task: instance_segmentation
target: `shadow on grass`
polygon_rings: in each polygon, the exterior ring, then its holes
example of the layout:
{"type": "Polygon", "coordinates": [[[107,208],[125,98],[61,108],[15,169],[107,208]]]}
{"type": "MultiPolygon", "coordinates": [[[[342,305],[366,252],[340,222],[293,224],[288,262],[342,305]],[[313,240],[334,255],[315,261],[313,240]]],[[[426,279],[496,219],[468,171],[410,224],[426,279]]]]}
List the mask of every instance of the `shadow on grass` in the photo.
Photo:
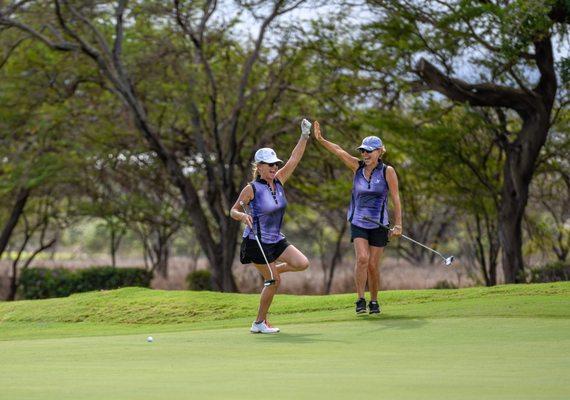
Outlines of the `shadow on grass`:
{"type": "Polygon", "coordinates": [[[427,323],[424,318],[402,315],[392,315],[382,314],[380,315],[367,315],[359,316],[357,320],[365,322],[379,330],[392,329],[402,329],[400,330],[417,329],[423,327],[427,323]]]}
{"type": "Polygon", "coordinates": [[[287,343],[302,344],[320,342],[329,342],[346,343],[345,341],[334,339],[327,338],[327,336],[322,334],[316,333],[302,333],[298,334],[294,333],[281,332],[277,334],[266,335],[256,334],[256,338],[259,337],[266,341],[271,340],[277,343],[287,343]]]}

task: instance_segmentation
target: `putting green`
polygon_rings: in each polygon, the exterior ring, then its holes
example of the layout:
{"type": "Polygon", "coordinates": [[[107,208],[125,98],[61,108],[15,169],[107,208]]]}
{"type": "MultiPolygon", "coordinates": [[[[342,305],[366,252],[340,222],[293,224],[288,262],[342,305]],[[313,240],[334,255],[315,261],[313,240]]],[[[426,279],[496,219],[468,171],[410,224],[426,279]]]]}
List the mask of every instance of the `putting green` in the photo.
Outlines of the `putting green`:
{"type": "MultiPolygon", "coordinates": [[[[374,396],[389,399],[568,399],[567,378],[570,374],[570,284],[509,286],[491,289],[481,288],[451,291],[384,292],[384,311],[380,317],[352,316],[351,296],[277,296],[272,322],[283,330],[279,335],[254,335],[247,333],[250,319],[237,312],[232,319],[217,320],[214,316],[174,323],[109,324],[101,317],[96,321],[86,313],[82,322],[64,322],[69,316],[63,311],[43,322],[36,314],[46,307],[44,314],[57,303],[63,308],[82,301],[103,307],[105,294],[89,294],[54,300],[0,304],[0,375],[1,399],[220,399],[249,399],[257,397],[276,399],[348,399],[374,396]],[[311,311],[294,312],[303,305],[311,311]],[[145,342],[148,335],[154,336],[154,343],[145,342]]],[[[194,296],[212,296],[216,301],[250,305],[256,297],[242,295],[151,292],[139,289],[128,289],[113,295],[114,302],[136,304],[144,299],[174,296],[168,300],[176,306],[178,294],[185,301],[194,296]]]]}

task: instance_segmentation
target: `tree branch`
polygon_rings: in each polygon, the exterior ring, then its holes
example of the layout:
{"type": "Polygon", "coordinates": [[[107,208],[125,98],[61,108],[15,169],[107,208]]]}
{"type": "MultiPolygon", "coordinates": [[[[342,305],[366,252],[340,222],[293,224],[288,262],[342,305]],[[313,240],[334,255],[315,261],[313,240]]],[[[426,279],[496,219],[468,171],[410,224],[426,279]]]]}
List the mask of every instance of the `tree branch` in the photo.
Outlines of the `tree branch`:
{"type": "Polygon", "coordinates": [[[115,30],[116,34],[113,49],[113,60],[116,65],[121,65],[122,44],[124,32],[124,28],[123,17],[126,4],[128,0],[121,0],[118,5],[116,11],[116,21],[115,30]]]}
{"type": "Polygon", "coordinates": [[[6,55],[3,60],[0,60],[0,69],[6,64],[9,59],[11,54],[16,50],[18,46],[26,40],[26,38],[22,38],[18,40],[9,48],[6,55]]]}
{"type": "Polygon", "coordinates": [[[476,106],[489,107],[502,107],[514,109],[520,114],[525,115],[535,108],[534,99],[522,90],[497,85],[489,83],[476,84],[472,84],[456,78],[452,78],[444,74],[436,67],[428,61],[422,58],[417,65],[416,72],[431,90],[437,91],[452,100],[476,106]]]}
{"type": "Polygon", "coordinates": [[[556,73],[554,67],[554,61],[552,45],[550,35],[540,41],[534,43],[535,49],[535,60],[541,75],[539,82],[535,90],[543,97],[543,101],[545,102],[548,109],[552,107],[555,97],[557,89],[557,84],[556,73]]]}
{"type": "Polygon", "coordinates": [[[78,46],[72,43],[64,41],[59,43],[53,41],[48,37],[36,30],[26,24],[20,22],[12,19],[6,18],[0,15],[0,25],[17,28],[24,32],[27,32],[32,37],[37,39],[49,47],[56,50],[65,51],[73,51],[78,50],[78,46]]]}

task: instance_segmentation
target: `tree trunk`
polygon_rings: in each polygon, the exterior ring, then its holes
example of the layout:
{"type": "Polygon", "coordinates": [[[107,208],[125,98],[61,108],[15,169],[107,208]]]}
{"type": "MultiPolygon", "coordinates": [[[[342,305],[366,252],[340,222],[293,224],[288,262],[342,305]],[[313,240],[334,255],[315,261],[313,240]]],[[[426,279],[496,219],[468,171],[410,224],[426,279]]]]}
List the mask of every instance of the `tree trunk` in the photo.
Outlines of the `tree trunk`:
{"type": "MultiPolygon", "coordinates": [[[[475,220],[475,232],[474,237],[470,236],[474,243],[476,258],[479,264],[486,286],[495,286],[497,283],[497,260],[500,249],[500,244],[499,233],[493,217],[489,215],[484,205],[478,205],[473,212],[475,220]],[[486,250],[483,238],[485,234],[488,244],[486,250]]],[[[469,233],[471,230],[469,223],[467,226],[469,233]]]]}
{"type": "Polygon", "coordinates": [[[520,283],[525,282],[524,269],[524,262],[522,254],[522,222],[528,199],[530,185],[540,151],[546,141],[550,125],[550,114],[552,104],[545,104],[538,100],[535,104],[535,113],[531,115],[520,115],[525,119],[517,140],[506,145],[506,154],[507,158],[503,170],[503,186],[499,213],[500,217],[499,226],[501,242],[503,250],[502,258],[503,268],[506,283],[520,283]]]}
{"type": "Polygon", "coordinates": [[[111,235],[110,242],[110,247],[112,267],[116,269],[116,250],[117,250],[115,246],[116,242],[115,241],[115,234],[116,236],[115,229],[111,226],[110,233],[110,237],[111,235]]]}
{"type": "Polygon", "coordinates": [[[4,227],[0,236],[0,258],[7,247],[13,231],[17,224],[19,219],[23,212],[25,206],[29,197],[30,192],[30,188],[23,188],[19,190],[19,191],[14,205],[10,214],[10,216],[4,227]]]}
{"type": "Polygon", "coordinates": [[[210,265],[212,272],[212,277],[214,288],[223,292],[237,292],[237,286],[232,271],[232,266],[234,261],[237,239],[240,228],[240,224],[236,221],[230,218],[227,218],[220,222],[220,229],[222,233],[222,239],[219,246],[221,251],[216,252],[216,258],[215,263],[210,265]]]}
{"type": "Polygon", "coordinates": [[[342,253],[341,248],[342,242],[345,232],[347,228],[347,222],[346,218],[343,218],[343,224],[339,233],[337,237],[334,253],[330,263],[329,272],[326,282],[325,289],[325,294],[330,294],[331,292],[334,275],[335,270],[337,265],[342,259],[342,253]]]}
{"type": "Polygon", "coordinates": [[[169,251],[169,247],[168,243],[162,243],[157,246],[156,253],[157,260],[156,271],[157,273],[164,278],[168,278],[168,271],[169,251]]]}
{"type": "Polygon", "coordinates": [[[495,286],[497,283],[497,261],[496,256],[495,256],[494,260],[490,254],[489,274],[489,285],[487,286],[495,286]]]}
{"type": "Polygon", "coordinates": [[[528,196],[509,189],[510,185],[506,182],[508,178],[505,175],[505,184],[503,188],[502,201],[500,208],[499,229],[500,240],[502,245],[502,265],[505,279],[505,283],[517,283],[524,282],[524,263],[522,255],[522,220],[528,196]]]}
{"type": "Polygon", "coordinates": [[[17,276],[15,275],[13,275],[10,280],[9,292],[7,297],[6,300],[9,301],[14,301],[16,296],[17,288],[18,284],[17,283],[17,276]]]}

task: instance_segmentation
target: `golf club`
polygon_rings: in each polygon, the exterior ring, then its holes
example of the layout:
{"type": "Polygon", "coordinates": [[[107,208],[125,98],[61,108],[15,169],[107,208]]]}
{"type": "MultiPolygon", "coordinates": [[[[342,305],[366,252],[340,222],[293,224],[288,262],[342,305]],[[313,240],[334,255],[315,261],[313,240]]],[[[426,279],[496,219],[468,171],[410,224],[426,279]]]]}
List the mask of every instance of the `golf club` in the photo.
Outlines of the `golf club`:
{"type": "MultiPolygon", "coordinates": [[[[252,228],[252,232],[261,252],[266,263],[268,269],[270,273],[271,279],[264,281],[264,286],[267,287],[271,285],[275,284],[275,280],[273,274],[266,256],[263,249],[260,241],[254,230],[252,228]]],[[[251,216],[248,211],[247,212],[246,206],[243,201],[240,201],[240,204],[245,214],[249,216],[251,216]]]]}
{"type": "MultiPolygon", "coordinates": [[[[442,258],[446,266],[450,266],[454,260],[454,256],[452,256],[446,257],[437,251],[403,234],[401,236],[405,239],[406,239],[416,244],[421,246],[426,249],[436,254],[442,258]]],[[[371,222],[389,231],[391,230],[390,228],[364,215],[363,219],[369,222],[371,222]]]]}

